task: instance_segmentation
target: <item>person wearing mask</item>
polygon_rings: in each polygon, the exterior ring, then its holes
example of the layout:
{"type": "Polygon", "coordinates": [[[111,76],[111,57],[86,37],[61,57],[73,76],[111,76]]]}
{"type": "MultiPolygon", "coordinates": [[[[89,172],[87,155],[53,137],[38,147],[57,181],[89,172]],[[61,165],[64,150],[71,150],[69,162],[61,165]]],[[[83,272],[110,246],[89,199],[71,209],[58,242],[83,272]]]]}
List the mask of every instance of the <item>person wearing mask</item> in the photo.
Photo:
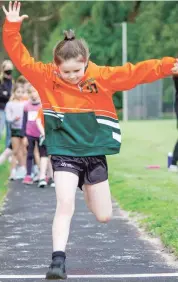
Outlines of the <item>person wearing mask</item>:
{"type": "Polygon", "coordinates": [[[5,117],[5,107],[10,98],[13,84],[12,76],[13,66],[12,62],[9,60],[4,60],[1,66],[2,73],[1,71],[0,80],[0,138],[1,140],[4,130],[5,125],[6,127],[6,148],[9,146],[10,142],[11,135],[10,132],[10,126],[8,122],[5,117]]]}

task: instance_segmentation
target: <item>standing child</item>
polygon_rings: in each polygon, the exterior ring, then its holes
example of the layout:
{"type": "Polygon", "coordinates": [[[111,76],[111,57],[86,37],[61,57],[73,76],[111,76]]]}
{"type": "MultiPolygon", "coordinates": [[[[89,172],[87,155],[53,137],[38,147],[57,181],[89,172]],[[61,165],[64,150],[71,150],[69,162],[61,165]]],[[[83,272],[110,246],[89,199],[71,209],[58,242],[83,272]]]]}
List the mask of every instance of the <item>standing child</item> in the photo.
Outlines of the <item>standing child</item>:
{"type": "Polygon", "coordinates": [[[11,141],[13,153],[11,164],[11,171],[10,180],[12,180],[16,179],[16,161],[18,160],[19,167],[18,172],[20,178],[24,177],[26,173],[25,162],[26,161],[25,156],[25,149],[23,141],[24,136],[22,132],[23,113],[24,107],[24,102],[22,101],[23,93],[23,88],[20,86],[16,85],[14,88],[13,94],[6,106],[5,110],[6,114],[6,120],[10,123],[11,131],[11,141]]]}
{"type": "Polygon", "coordinates": [[[38,187],[41,188],[45,187],[47,184],[51,186],[52,187],[54,187],[53,175],[53,171],[52,170],[50,156],[48,158],[45,142],[44,120],[42,109],[40,109],[38,113],[38,114],[36,122],[38,128],[40,132],[39,148],[40,158],[40,170],[38,187]],[[49,179],[48,180],[47,173],[48,172],[49,179]]]}
{"type": "Polygon", "coordinates": [[[54,63],[44,64],[40,62],[35,62],[23,44],[19,31],[22,21],[29,16],[19,16],[20,8],[20,2],[10,3],[8,12],[3,5],[6,19],[3,29],[3,40],[5,48],[16,67],[34,86],[38,90],[42,103],[45,120],[45,140],[48,152],[51,156],[55,179],[57,204],[52,228],[53,244],[52,262],[46,275],[46,279],[65,279],[67,276],[65,268],[65,251],[69,233],[71,220],[75,209],[75,196],[78,185],[84,191],[88,206],[100,222],[108,222],[112,215],[112,204],[108,179],[107,163],[105,155],[118,153],[120,149],[121,137],[116,111],[111,97],[115,92],[133,88],[138,84],[151,82],[169,75],[173,72],[178,72],[178,65],[176,59],[171,57],[166,57],[160,60],[155,59],[141,62],[135,65],[128,63],[123,66],[112,67],[98,66],[89,60],[89,51],[85,41],[76,39],[73,31],[65,32],[65,39],[58,43],[54,50],[54,63]]]}
{"type": "Polygon", "coordinates": [[[32,173],[32,167],[34,158],[34,154],[35,144],[39,144],[39,140],[40,132],[36,124],[36,120],[38,112],[38,111],[41,107],[41,104],[40,99],[38,93],[35,88],[31,86],[28,89],[29,100],[26,104],[24,108],[23,126],[23,130],[26,137],[27,145],[27,165],[26,163],[27,170],[27,174],[24,179],[23,182],[25,184],[33,184],[33,180],[31,175],[32,173]]]}

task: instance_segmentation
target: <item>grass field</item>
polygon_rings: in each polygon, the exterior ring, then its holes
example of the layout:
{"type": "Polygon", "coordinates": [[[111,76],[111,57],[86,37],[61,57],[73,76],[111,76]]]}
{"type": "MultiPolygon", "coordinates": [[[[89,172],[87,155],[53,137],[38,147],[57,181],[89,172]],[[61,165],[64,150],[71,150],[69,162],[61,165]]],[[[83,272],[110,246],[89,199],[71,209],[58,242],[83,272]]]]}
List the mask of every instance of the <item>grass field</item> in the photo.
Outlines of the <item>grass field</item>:
{"type": "Polygon", "coordinates": [[[171,120],[164,120],[160,121],[137,121],[125,123],[121,123],[122,137],[122,146],[120,155],[108,156],[109,170],[109,176],[113,197],[118,201],[121,208],[136,213],[142,214],[143,218],[140,222],[152,234],[160,237],[165,246],[174,252],[178,257],[178,174],[168,172],[167,167],[167,153],[173,149],[178,134],[175,121],[171,120]],[[161,165],[161,168],[157,170],[146,169],[146,165],[161,165]]]}
{"type": "MultiPolygon", "coordinates": [[[[178,256],[178,173],[171,173],[167,171],[167,153],[172,150],[178,134],[175,121],[171,120],[164,120],[160,121],[137,121],[125,123],[121,123],[122,135],[122,146],[120,155],[108,156],[109,170],[109,176],[112,194],[115,199],[118,200],[119,204],[122,209],[143,215],[141,223],[152,234],[160,237],[165,246],[169,248],[178,256]],[[146,165],[161,165],[160,170],[152,170],[146,169],[146,165]]],[[[0,204],[7,191],[8,175],[8,163],[0,167],[0,204]]],[[[0,141],[0,148],[3,148],[2,143],[0,141]]]]}
{"type": "MultiPolygon", "coordinates": [[[[8,163],[4,163],[6,164],[0,165],[0,207],[1,205],[3,200],[5,195],[6,195],[7,191],[8,180],[9,172],[9,167],[8,163]]],[[[0,140],[0,154],[4,148],[4,140],[0,140]]]]}

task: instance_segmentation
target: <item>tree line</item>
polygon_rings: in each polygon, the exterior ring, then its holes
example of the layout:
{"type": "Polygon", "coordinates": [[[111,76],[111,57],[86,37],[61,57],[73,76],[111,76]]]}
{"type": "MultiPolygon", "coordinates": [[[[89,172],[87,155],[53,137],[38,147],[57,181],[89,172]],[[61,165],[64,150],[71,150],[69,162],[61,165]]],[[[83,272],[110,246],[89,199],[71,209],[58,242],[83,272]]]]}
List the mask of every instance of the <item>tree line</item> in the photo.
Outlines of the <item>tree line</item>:
{"type": "MultiPolygon", "coordinates": [[[[52,51],[57,42],[63,38],[63,30],[70,29],[75,30],[76,36],[84,38],[88,42],[90,49],[90,59],[100,65],[122,65],[122,32],[121,23],[127,20],[128,56],[128,61],[135,63],[142,60],[153,58],[160,58],[163,56],[177,56],[178,52],[177,25],[178,5],[177,1],[110,1],[42,1],[37,2],[33,1],[22,1],[22,14],[29,14],[29,19],[24,22],[21,31],[24,43],[28,48],[31,54],[38,60],[42,60],[46,62],[52,61],[52,51]]],[[[121,108],[121,93],[117,93],[114,99],[117,107],[121,108]]],[[[6,57],[5,52],[1,52],[0,60],[6,57]]],[[[0,16],[0,20],[2,26],[4,16],[0,16]]],[[[165,91],[171,91],[169,84],[165,91]]]]}

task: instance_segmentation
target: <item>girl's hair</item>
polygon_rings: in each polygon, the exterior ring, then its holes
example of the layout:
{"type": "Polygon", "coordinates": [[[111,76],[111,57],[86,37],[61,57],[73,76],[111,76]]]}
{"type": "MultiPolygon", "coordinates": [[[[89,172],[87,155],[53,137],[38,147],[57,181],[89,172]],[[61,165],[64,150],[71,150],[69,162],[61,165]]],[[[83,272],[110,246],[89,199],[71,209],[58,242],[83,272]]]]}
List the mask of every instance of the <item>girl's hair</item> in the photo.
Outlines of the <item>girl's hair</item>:
{"type": "Polygon", "coordinates": [[[64,34],[65,36],[63,40],[57,43],[56,47],[54,48],[53,53],[54,61],[56,65],[59,65],[64,61],[71,59],[71,58],[78,59],[78,61],[85,62],[83,61],[88,61],[89,57],[89,49],[87,44],[84,39],[77,39],[76,40],[74,31],[70,29],[69,31],[64,31],[64,34]]]}
{"type": "Polygon", "coordinates": [[[24,84],[29,81],[22,75],[21,75],[17,78],[16,83],[24,84]]]}
{"type": "Polygon", "coordinates": [[[30,85],[27,90],[27,93],[30,94],[33,92],[33,89],[37,90],[31,85],[30,85]]]}

